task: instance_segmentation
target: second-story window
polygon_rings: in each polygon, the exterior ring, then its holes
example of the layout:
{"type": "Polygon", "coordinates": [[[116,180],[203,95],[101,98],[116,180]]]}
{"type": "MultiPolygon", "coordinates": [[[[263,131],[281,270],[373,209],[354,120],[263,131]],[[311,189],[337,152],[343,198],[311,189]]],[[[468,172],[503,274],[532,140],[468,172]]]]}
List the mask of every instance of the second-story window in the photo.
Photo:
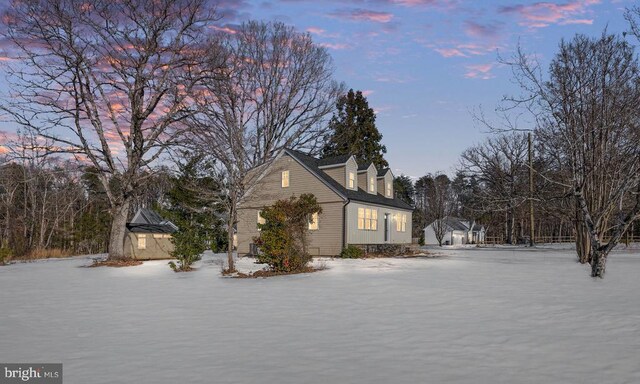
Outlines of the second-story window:
{"type": "Polygon", "coordinates": [[[351,189],[355,189],[355,173],[353,172],[349,172],[348,175],[348,187],[351,189]]]}
{"type": "Polygon", "coordinates": [[[391,184],[392,183],[388,182],[386,184],[386,197],[388,197],[388,198],[392,197],[392,191],[391,184]]]}
{"type": "Polygon", "coordinates": [[[281,184],[282,188],[285,188],[289,187],[289,172],[288,170],[286,171],[282,171],[281,184]]]}
{"type": "Polygon", "coordinates": [[[372,193],[375,191],[375,179],[374,177],[370,177],[369,182],[369,192],[372,193]]]}

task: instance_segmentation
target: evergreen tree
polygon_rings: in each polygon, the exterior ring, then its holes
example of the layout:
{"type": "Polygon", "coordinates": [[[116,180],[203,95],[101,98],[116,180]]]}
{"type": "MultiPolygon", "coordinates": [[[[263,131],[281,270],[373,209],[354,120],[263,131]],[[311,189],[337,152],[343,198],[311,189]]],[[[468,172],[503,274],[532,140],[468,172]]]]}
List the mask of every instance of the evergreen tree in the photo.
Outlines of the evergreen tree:
{"type": "Polygon", "coordinates": [[[393,185],[396,197],[410,205],[414,206],[414,198],[415,192],[414,185],[410,177],[405,175],[401,175],[394,178],[393,185]]]}
{"type": "Polygon", "coordinates": [[[178,263],[170,262],[171,268],[177,271],[189,271],[193,262],[200,260],[202,253],[209,248],[215,251],[226,248],[226,232],[223,227],[224,223],[221,216],[224,210],[217,198],[213,198],[215,191],[221,191],[221,180],[207,171],[213,168],[207,161],[206,157],[202,155],[195,155],[185,152],[186,162],[178,164],[179,173],[177,177],[172,178],[172,187],[167,193],[166,207],[158,209],[163,215],[179,227],[179,230],[172,235],[172,242],[175,248],[171,255],[177,258],[178,263]]]}
{"type": "Polygon", "coordinates": [[[388,162],[383,158],[387,148],[381,144],[382,137],[375,124],[376,116],[373,109],[369,107],[367,99],[361,92],[350,89],[348,93],[340,97],[336,105],[337,111],[333,116],[329,124],[329,128],[332,132],[322,151],[322,157],[328,157],[346,155],[355,155],[358,164],[367,164],[371,162],[379,169],[388,167],[388,162]]]}

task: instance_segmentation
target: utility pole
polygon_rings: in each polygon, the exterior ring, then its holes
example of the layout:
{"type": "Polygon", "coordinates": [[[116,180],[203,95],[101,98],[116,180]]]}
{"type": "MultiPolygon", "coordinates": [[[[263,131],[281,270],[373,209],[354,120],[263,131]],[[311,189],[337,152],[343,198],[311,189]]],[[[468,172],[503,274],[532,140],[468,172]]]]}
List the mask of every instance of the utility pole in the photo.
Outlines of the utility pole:
{"type": "Polygon", "coordinates": [[[533,197],[534,193],[533,174],[533,167],[532,144],[532,134],[533,133],[529,132],[528,137],[528,149],[529,171],[529,197],[530,219],[530,239],[529,246],[533,247],[535,243],[534,238],[535,233],[534,230],[534,218],[533,197]]]}

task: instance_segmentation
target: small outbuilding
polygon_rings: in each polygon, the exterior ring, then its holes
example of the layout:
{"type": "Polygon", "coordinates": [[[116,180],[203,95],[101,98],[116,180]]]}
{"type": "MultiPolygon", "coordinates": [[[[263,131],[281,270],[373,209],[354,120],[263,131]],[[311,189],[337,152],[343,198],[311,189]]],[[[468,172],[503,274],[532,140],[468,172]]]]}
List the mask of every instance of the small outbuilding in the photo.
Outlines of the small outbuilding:
{"type": "Polygon", "coordinates": [[[486,232],[484,226],[478,224],[474,221],[470,220],[453,217],[445,217],[444,219],[435,221],[427,226],[424,231],[425,244],[429,245],[438,244],[436,233],[436,229],[441,225],[443,235],[442,244],[447,245],[480,244],[484,244],[486,232]]]}
{"type": "Polygon", "coordinates": [[[126,256],[135,259],[142,260],[165,259],[172,258],[171,253],[174,249],[174,245],[171,241],[172,234],[178,230],[178,227],[170,221],[165,219],[156,212],[150,209],[143,208],[138,210],[131,222],[126,224],[127,231],[124,244],[124,251],[126,256]]]}

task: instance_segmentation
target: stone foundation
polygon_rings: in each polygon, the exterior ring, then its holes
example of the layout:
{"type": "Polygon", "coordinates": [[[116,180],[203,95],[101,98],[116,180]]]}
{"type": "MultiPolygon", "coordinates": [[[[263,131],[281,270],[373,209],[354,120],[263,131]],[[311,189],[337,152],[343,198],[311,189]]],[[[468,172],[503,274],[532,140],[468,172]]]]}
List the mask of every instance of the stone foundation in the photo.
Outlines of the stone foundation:
{"type": "Polygon", "coordinates": [[[411,244],[350,244],[363,250],[366,255],[372,254],[372,255],[395,256],[399,256],[414,252],[416,247],[411,244]]]}

